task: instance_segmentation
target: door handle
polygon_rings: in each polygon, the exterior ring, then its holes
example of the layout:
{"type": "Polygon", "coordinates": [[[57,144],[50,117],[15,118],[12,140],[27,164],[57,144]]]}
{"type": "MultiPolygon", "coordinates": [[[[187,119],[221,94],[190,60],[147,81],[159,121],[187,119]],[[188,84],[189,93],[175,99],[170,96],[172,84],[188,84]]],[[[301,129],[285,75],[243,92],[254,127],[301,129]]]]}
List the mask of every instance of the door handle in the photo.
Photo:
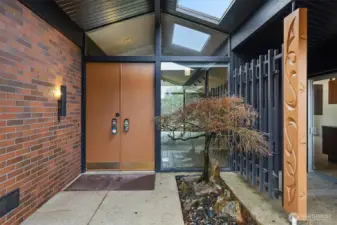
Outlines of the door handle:
{"type": "Polygon", "coordinates": [[[129,119],[124,119],[124,132],[128,132],[129,130],[129,119]]]}
{"type": "Polygon", "coordinates": [[[117,121],[114,117],[114,119],[112,119],[112,123],[111,128],[112,126],[111,130],[112,128],[112,134],[115,135],[117,134],[117,121]]]}

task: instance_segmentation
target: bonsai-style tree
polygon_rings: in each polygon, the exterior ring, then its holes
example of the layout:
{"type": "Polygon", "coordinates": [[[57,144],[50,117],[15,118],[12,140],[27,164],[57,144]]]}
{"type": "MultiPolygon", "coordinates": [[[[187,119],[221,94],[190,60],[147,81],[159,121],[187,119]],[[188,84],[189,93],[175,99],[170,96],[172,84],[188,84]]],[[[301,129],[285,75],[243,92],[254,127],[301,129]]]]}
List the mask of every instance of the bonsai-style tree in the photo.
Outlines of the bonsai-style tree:
{"type": "Polygon", "coordinates": [[[182,108],[175,111],[167,115],[160,116],[157,121],[161,129],[170,133],[167,135],[173,140],[178,140],[185,141],[193,139],[197,139],[203,137],[205,138],[204,155],[204,164],[203,173],[200,180],[209,182],[210,175],[209,168],[211,167],[210,162],[209,153],[211,145],[220,142],[223,149],[227,149],[230,151],[256,151],[263,154],[268,154],[268,150],[265,135],[253,128],[258,115],[251,105],[245,104],[241,98],[233,96],[234,97],[210,98],[205,98],[186,105],[182,108]]]}

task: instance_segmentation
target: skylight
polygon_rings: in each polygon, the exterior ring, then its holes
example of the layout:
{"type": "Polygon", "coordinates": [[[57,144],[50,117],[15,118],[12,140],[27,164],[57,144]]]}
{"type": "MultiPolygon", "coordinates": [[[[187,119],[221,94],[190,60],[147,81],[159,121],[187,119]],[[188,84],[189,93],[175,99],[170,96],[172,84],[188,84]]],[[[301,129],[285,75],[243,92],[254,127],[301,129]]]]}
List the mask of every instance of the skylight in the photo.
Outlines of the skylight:
{"type": "Polygon", "coordinates": [[[233,1],[234,0],[178,0],[177,3],[177,8],[176,10],[182,13],[192,16],[217,24],[219,24],[225,14],[227,10],[231,5],[233,1]]]}
{"type": "Polygon", "coordinates": [[[195,30],[176,24],[174,24],[174,28],[173,35],[172,43],[176,45],[191,49],[196,51],[201,52],[204,47],[210,36],[211,35],[195,30]]]}

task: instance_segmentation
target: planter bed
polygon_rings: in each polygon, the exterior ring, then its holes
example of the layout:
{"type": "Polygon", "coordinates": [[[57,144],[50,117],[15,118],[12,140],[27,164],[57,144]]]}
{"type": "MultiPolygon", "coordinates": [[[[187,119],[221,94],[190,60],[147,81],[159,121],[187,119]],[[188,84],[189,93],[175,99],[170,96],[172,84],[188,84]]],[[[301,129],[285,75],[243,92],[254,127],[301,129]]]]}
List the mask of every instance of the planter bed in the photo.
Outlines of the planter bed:
{"type": "Polygon", "coordinates": [[[218,182],[212,182],[207,183],[203,182],[199,182],[200,175],[190,175],[188,176],[176,176],[176,180],[178,188],[184,221],[185,225],[235,225],[233,224],[242,225],[256,225],[258,224],[251,216],[245,207],[241,205],[239,201],[227,187],[224,181],[218,182]]]}

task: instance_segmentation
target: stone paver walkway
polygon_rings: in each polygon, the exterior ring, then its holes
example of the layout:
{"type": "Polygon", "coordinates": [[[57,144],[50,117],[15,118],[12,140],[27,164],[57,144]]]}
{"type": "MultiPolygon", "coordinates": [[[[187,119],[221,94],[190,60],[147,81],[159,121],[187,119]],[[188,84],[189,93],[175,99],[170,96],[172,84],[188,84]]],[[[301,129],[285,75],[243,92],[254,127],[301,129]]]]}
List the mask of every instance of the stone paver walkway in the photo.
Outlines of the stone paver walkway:
{"type": "Polygon", "coordinates": [[[179,198],[174,174],[165,173],[156,175],[156,186],[154,191],[103,191],[63,192],[59,193],[50,200],[26,220],[21,224],[26,225],[137,225],[184,225],[179,198]]]}

